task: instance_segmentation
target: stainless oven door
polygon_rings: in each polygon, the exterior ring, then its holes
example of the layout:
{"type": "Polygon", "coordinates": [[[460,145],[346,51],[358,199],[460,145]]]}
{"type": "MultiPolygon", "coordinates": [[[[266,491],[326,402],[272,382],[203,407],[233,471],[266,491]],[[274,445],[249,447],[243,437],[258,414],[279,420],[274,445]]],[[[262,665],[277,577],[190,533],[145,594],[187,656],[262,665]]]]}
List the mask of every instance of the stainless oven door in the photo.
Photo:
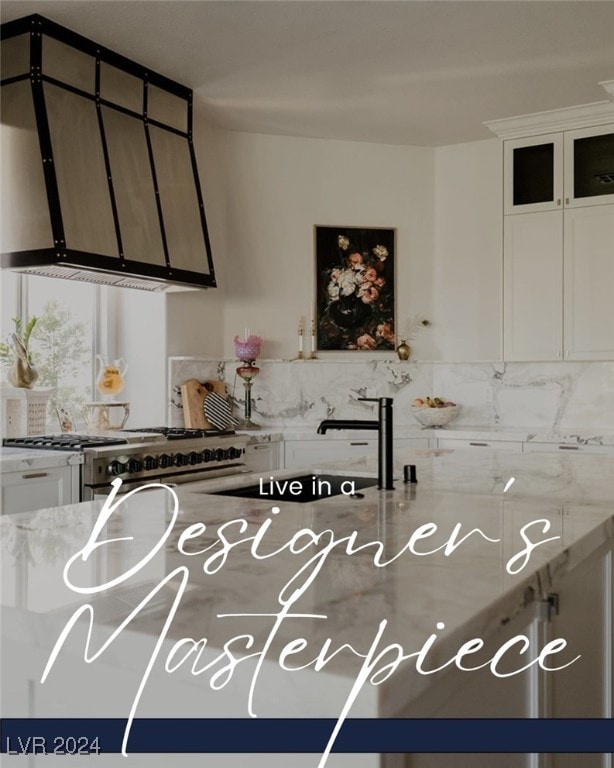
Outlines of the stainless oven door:
{"type": "MultiPolygon", "coordinates": [[[[230,475],[235,475],[250,472],[244,464],[234,464],[201,471],[193,471],[182,473],[176,473],[159,477],[140,478],[135,480],[123,480],[119,493],[124,494],[138,487],[152,483],[168,485],[172,487],[230,475]]],[[[87,501],[106,498],[112,489],[111,483],[92,486],[84,485],[82,489],[82,501],[87,501]]]]}

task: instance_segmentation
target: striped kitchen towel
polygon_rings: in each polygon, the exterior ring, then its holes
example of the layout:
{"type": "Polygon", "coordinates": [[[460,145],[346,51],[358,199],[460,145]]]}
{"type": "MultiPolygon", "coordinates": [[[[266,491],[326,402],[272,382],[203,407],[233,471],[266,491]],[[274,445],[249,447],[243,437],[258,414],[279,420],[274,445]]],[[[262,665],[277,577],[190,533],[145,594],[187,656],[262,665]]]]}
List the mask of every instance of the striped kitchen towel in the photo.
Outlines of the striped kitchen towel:
{"type": "Polygon", "coordinates": [[[211,391],[204,401],[204,409],[205,415],[211,424],[216,428],[220,430],[226,430],[239,423],[237,419],[231,415],[231,407],[228,401],[218,393],[211,391]]]}

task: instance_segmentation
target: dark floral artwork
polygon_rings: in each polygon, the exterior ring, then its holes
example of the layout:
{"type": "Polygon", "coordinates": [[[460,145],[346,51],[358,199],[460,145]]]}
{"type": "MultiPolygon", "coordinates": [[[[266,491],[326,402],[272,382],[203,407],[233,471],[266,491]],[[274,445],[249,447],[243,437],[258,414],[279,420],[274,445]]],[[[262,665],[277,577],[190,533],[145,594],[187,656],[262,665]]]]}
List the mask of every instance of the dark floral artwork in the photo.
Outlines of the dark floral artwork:
{"type": "Polygon", "coordinates": [[[315,241],[317,283],[316,298],[316,316],[317,346],[319,350],[393,350],[395,346],[394,291],[394,229],[315,226],[315,241]]]}

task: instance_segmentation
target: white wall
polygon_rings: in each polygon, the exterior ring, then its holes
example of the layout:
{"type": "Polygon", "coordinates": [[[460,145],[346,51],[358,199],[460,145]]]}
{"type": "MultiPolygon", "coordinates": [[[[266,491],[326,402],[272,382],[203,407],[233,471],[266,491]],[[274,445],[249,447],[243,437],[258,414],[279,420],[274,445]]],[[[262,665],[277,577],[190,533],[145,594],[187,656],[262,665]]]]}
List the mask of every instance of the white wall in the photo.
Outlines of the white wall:
{"type": "Polygon", "coordinates": [[[130,402],[130,415],[127,427],[157,426],[166,424],[166,415],[165,404],[167,388],[166,371],[166,316],[164,295],[140,290],[121,289],[117,293],[117,310],[119,317],[121,346],[118,350],[118,355],[125,358],[128,365],[124,390],[117,396],[117,400],[130,402]]]}
{"type": "MultiPolygon", "coordinates": [[[[247,326],[266,340],[264,358],[294,357],[297,349],[296,328],[300,314],[309,320],[315,297],[314,224],[396,228],[397,318],[420,312],[430,316],[432,305],[433,163],[434,151],[430,149],[237,133],[226,133],[224,190],[226,195],[224,251],[216,256],[223,263],[224,323],[224,352],[233,355],[232,338],[247,326]]],[[[416,344],[417,354],[430,355],[428,337],[416,344]]]]}
{"type": "Polygon", "coordinates": [[[435,347],[432,360],[469,361],[500,360],[502,356],[501,329],[502,305],[502,170],[501,143],[497,138],[482,141],[437,148],[435,152],[434,242],[433,335],[435,347]]]}
{"type": "MultiPolygon", "coordinates": [[[[197,112],[195,141],[219,288],[203,292],[168,295],[168,355],[233,356],[232,338],[247,326],[265,338],[264,358],[292,358],[297,351],[296,328],[299,314],[309,320],[315,296],[313,228],[315,224],[394,227],[396,231],[397,324],[419,312],[433,321],[433,329],[420,333],[412,344],[414,359],[455,361],[472,360],[497,360],[501,358],[501,312],[502,224],[501,197],[502,175],[499,139],[495,139],[434,149],[229,132],[213,127],[197,112]]],[[[324,353],[325,358],[347,357],[347,353],[324,353]]],[[[373,359],[378,353],[364,353],[373,359]]]]}

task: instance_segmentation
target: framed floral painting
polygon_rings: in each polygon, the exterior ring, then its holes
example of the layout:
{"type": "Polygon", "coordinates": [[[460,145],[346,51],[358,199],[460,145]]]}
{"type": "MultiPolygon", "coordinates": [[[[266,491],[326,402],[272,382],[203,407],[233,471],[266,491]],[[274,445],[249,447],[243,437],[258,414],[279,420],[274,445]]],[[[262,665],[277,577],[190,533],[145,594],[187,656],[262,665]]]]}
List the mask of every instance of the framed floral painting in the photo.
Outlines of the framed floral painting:
{"type": "Polygon", "coordinates": [[[395,349],[394,260],[395,229],[381,228],[315,226],[316,288],[316,321],[317,349],[322,350],[347,350],[379,351],[395,349]]]}

